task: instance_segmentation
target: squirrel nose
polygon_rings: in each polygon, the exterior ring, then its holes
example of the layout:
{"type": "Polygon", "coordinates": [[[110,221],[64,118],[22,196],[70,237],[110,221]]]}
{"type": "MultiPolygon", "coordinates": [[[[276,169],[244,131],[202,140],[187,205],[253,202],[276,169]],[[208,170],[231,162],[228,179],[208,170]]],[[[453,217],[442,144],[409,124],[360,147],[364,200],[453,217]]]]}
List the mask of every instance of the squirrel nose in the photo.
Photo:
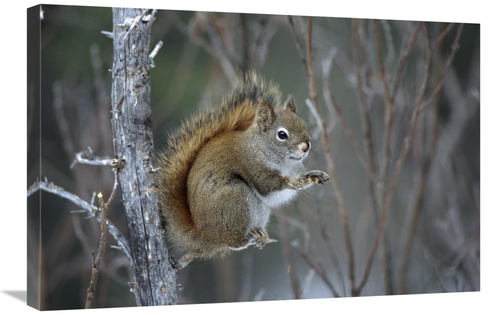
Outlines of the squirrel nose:
{"type": "Polygon", "coordinates": [[[299,144],[299,146],[300,150],[301,150],[305,153],[307,153],[309,151],[311,144],[310,146],[310,142],[303,142],[299,144]]]}

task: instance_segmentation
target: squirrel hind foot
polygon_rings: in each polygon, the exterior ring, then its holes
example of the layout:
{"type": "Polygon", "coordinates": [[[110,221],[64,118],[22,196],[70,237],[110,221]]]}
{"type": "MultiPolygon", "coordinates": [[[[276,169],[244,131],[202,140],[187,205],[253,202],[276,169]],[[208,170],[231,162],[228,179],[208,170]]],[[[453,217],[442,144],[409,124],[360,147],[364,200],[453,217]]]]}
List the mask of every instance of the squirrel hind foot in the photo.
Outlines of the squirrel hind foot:
{"type": "Polygon", "coordinates": [[[174,267],[175,268],[176,268],[178,272],[187,266],[190,262],[199,257],[199,255],[192,253],[186,253],[188,254],[184,254],[180,259],[178,259],[174,267]]]}
{"type": "Polygon", "coordinates": [[[264,246],[269,243],[277,242],[277,240],[269,238],[269,237],[268,233],[264,230],[260,228],[256,228],[252,230],[251,230],[249,234],[250,241],[248,245],[254,245],[259,249],[263,249],[264,246]]]}

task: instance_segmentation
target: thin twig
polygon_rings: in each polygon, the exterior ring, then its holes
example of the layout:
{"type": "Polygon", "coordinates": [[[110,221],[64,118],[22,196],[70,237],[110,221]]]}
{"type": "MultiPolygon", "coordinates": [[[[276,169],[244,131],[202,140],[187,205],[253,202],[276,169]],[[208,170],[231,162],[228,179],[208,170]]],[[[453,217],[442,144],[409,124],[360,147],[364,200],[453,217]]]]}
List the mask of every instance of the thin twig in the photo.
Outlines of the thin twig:
{"type": "MultiPolygon", "coordinates": [[[[106,203],[105,203],[101,192],[98,193],[99,210],[101,222],[101,232],[98,250],[97,257],[94,257],[94,252],[92,252],[92,268],[90,284],[87,290],[87,297],[85,307],[87,309],[91,308],[93,301],[96,288],[100,265],[105,251],[107,234],[108,232],[108,223],[106,215],[110,205],[114,199],[118,186],[118,170],[122,165],[117,164],[117,158],[105,160],[106,165],[117,166],[113,169],[114,175],[114,183],[112,191],[106,203]]],[[[88,160],[82,160],[80,156],[82,152],[76,154],[78,162],[82,163],[82,161],[88,162],[104,162],[104,160],[95,157],[91,148],[89,146],[88,151],[93,159],[92,161],[88,160]]],[[[114,127],[112,130],[112,136],[114,147],[114,155],[117,156],[116,145],[116,140],[114,131],[114,127]]],[[[100,166],[104,164],[96,164],[100,166]]],[[[86,163],[91,164],[93,163],[86,163]]]]}
{"type": "Polygon", "coordinates": [[[106,203],[107,207],[109,207],[109,206],[114,199],[117,191],[118,185],[118,172],[120,167],[116,167],[118,168],[113,169],[114,175],[114,183],[112,191],[108,200],[106,203]]]}
{"type": "Polygon", "coordinates": [[[256,295],[254,296],[253,301],[261,301],[265,293],[265,289],[264,288],[260,288],[256,295]]]}
{"type": "MultiPolygon", "coordinates": [[[[309,85],[309,89],[310,97],[314,105],[317,112],[319,113],[317,101],[317,92],[315,87],[314,70],[313,60],[312,47],[312,29],[313,31],[312,17],[308,17],[308,28],[306,40],[306,50],[307,72],[307,76],[309,85]]],[[[326,130],[323,123],[325,122],[321,121],[321,129],[326,130]]]]}
{"type": "Polygon", "coordinates": [[[299,249],[298,252],[299,252],[301,256],[308,265],[315,270],[332,293],[334,297],[340,297],[339,293],[338,293],[333,284],[330,280],[325,269],[321,263],[319,257],[318,257],[313,261],[309,256],[310,254],[306,253],[299,249]],[[314,261],[318,262],[317,265],[314,261]]]}
{"type": "MultiPolygon", "coordinates": [[[[416,123],[420,114],[434,99],[440,91],[454,59],[458,46],[458,42],[460,38],[463,25],[462,23],[458,29],[454,42],[452,45],[452,52],[448,58],[444,71],[437,85],[434,89],[432,94],[425,101],[423,100],[431,68],[431,62],[433,50],[428,53],[428,59],[425,74],[417,100],[408,132],[404,141],[404,145],[396,163],[394,171],[390,183],[389,192],[393,191],[401,170],[403,162],[407,153],[414,134],[416,123]]],[[[390,204],[390,198],[385,202],[390,204]]]]}
{"type": "Polygon", "coordinates": [[[275,21],[278,20],[274,17],[270,16],[263,16],[264,21],[259,24],[259,31],[254,41],[253,54],[254,64],[257,68],[261,67],[265,60],[265,57],[268,51],[268,47],[270,42],[272,38],[276,33],[277,29],[275,21]]]}
{"type": "Polygon", "coordinates": [[[157,54],[162,47],[163,45],[163,41],[160,40],[157,44],[153,50],[150,54],[149,57],[150,59],[154,59],[157,54]]]}
{"type": "Polygon", "coordinates": [[[391,140],[393,115],[394,111],[394,104],[390,94],[388,80],[385,71],[385,67],[384,63],[382,50],[380,37],[378,29],[378,25],[377,21],[373,20],[372,23],[377,55],[378,64],[380,73],[380,79],[382,82],[384,94],[385,104],[384,138],[383,147],[384,156],[381,172],[381,181],[385,186],[388,175],[390,159],[391,159],[391,140]]]}
{"type": "MultiPolygon", "coordinates": [[[[332,156],[330,147],[329,136],[325,128],[325,124],[323,120],[319,118],[318,125],[322,133],[323,145],[328,171],[332,179],[333,191],[337,202],[338,210],[342,219],[346,249],[348,253],[349,278],[351,293],[354,293],[354,283],[355,279],[354,270],[354,252],[350,232],[348,220],[348,216],[343,196],[338,179],[336,175],[336,170],[335,163],[332,156]]],[[[317,94],[314,81],[314,76],[312,52],[312,17],[308,17],[308,30],[306,40],[306,42],[307,77],[309,84],[310,97],[314,106],[311,106],[315,113],[315,117],[319,117],[319,109],[317,101],[317,94]]]]}
{"type": "Polygon", "coordinates": [[[107,233],[107,224],[106,213],[108,209],[109,205],[104,203],[103,197],[101,192],[99,192],[98,195],[100,218],[101,216],[101,232],[97,256],[94,256],[94,252],[92,250],[92,267],[91,278],[89,286],[87,290],[87,295],[85,307],[87,309],[91,308],[96,288],[100,265],[105,252],[107,233]]]}
{"type": "Polygon", "coordinates": [[[114,35],[113,32],[107,31],[101,31],[101,35],[102,34],[111,39],[114,39],[114,35]]]}
{"type": "Polygon", "coordinates": [[[303,52],[304,50],[301,43],[300,38],[297,32],[295,24],[292,16],[288,16],[288,20],[292,34],[299,56],[302,65],[305,73],[306,77],[308,76],[308,69],[306,57],[305,57],[303,52]]]}
{"type": "Polygon", "coordinates": [[[391,97],[392,101],[394,101],[397,90],[400,84],[402,75],[406,65],[411,52],[420,33],[420,29],[422,25],[422,22],[417,22],[414,28],[413,33],[405,51],[400,60],[398,64],[398,68],[397,69],[395,78],[393,82],[392,89],[391,97]]]}
{"type": "Polygon", "coordinates": [[[442,41],[448,34],[450,32],[454,25],[454,23],[450,23],[438,36],[432,48],[433,51],[437,50],[442,41]]]}
{"type": "Polygon", "coordinates": [[[415,129],[419,114],[418,107],[422,100],[424,94],[431,68],[432,58],[430,47],[430,40],[427,28],[424,24],[424,31],[426,34],[426,41],[428,49],[426,51],[426,59],[424,77],[421,84],[419,93],[416,100],[407,136],[404,142],[404,146],[396,163],[395,169],[388,188],[382,196],[382,210],[376,234],[375,239],[370,250],[368,258],[361,281],[357,288],[358,292],[362,290],[368,279],[373,262],[378,248],[379,242],[385,230],[385,224],[387,219],[391,201],[395,186],[395,174],[399,176],[400,166],[402,166],[402,155],[403,152],[405,156],[415,129]]]}
{"type": "MultiPolygon", "coordinates": [[[[207,43],[202,37],[197,34],[199,26],[197,24],[194,29],[192,28],[188,29],[178,17],[176,14],[172,14],[171,17],[174,25],[181,33],[195,44],[203,48],[208,53],[218,60],[229,82],[236,82],[237,80],[236,69],[235,71],[236,60],[231,52],[226,45],[223,45],[224,41],[214,29],[208,29],[211,42],[207,43]]],[[[204,26],[206,27],[210,26],[208,20],[204,26]]],[[[195,20],[195,24],[200,23],[195,20]]]]}
{"type": "Polygon", "coordinates": [[[379,20],[382,25],[384,32],[384,36],[386,40],[386,46],[388,51],[387,55],[385,59],[385,62],[389,61],[389,62],[393,60],[395,55],[394,43],[391,32],[391,28],[389,22],[386,20],[379,20]]]}
{"type": "MultiPolygon", "coordinates": [[[[37,181],[27,190],[27,197],[28,197],[35,192],[41,190],[57,195],[72,202],[80,208],[86,210],[90,214],[95,217],[98,222],[102,222],[101,221],[100,217],[95,215],[98,211],[98,208],[77,196],[71,193],[66,191],[62,188],[54,184],[47,181],[37,181]]],[[[117,243],[119,248],[124,252],[132,266],[133,262],[129,245],[126,239],[112,223],[108,219],[108,231],[113,237],[117,243]]]]}
{"type": "Polygon", "coordinates": [[[358,142],[354,136],[352,130],[346,120],[339,103],[336,100],[330,88],[330,81],[329,79],[332,62],[328,59],[324,59],[322,64],[323,74],[323,92],[325,101],[327,106],[331,107],[339,119],[343,128],[345,134],[353,147],[357,157],[362,166],[365,170],[371,180],[377,185],[379,185],[379,181],[377,175],[373,171],[368,165],[365,160],[362,153],[358,142]]]}
{"type": "MultiPolygon", "coordinates": [[[[317,215],[317,222],[319,226],[320,235],[329,248],[328,253],[335,272],[341,284],[344,295],[347,296],[346,286],[342,273],[339,260],[336,255],[337,251],[334,245],[334,242],[332,238],[329,233],[331,230],[327,225],[328,220],[324,217],[323,207],[319,207],[319,209],[315,212],[317,215]]],[[[306,246],[304,250],[306,251],[310,241],[310,237],[304,242],[306,246]]]]}
{"type": "MultiPolygon", "coordinates": [[[[378,65],[380,73],[380,80],[382,81],[385,103],[385,107],[383,151],[382,167],[380,175],[379,196],[378,201],[385,199],[387,180],[389,173],[389,167],[391,159],[391,139],[393,127],[394,103],[390,93],[388,80],[385,67],[380,36],[378,28],[378,23],[376,20],[372,20],[372,24],[375,43],[377,55],[378,65]]],[[[387,234],[384,233],[382,245],[382,265],[381,263],[384,279],[384,283],[386,294],[393,294],[392,282],[390,278],[391,270],[388,269],[389,265],[389,258],[387,234]]]]}
{"type": "MultiPolygon", "coordinates": [[[[424,103],[424,97],[431,69],[433,51],[430,42],[430,36],[425,23],[424,28],[426,44],[426,59],[424,75],[415,103],[407,134],[404,140],[403,146],[397,159],[387,191],[384,197],[381,217],[374,242],[372,246],[362,280],[358,287],[359,292],[364,286],[368,278],[371,267],[378,245],[380,239],[385,229],[385,225],[396,184],[401,171],[403,162],[407,154],[416,129],[418,119],[422,111],[422,107],[427,104],[427,101],[433,99],[432,94],[424,103]]],[[[455,55],[462,29],[461,25],[458,30],[452,47],[453,49],[448,59],[443,76],[447,74],[455,55]]],[[[442,77],[438,84],[442,86],[444,82],[444,77],[442,77]]],[[[436,87],[433,93],[441,89],[436,87]]]]}
{"type": "Polygon", "coordinates": [[[307,273],[303,282],[303,287],[301,293],[300,291],[300,296],[305,297],[310,288],[315,275],[316,275],[316,272],[314,268],[310,268],[308,273],[307,273]]]}
{"type": "MultiPolygon", "coordinates": [[[[382,196],[382,210],[376,234],[375,239],[370,250],[366,266],[360,283],[357,288],[358,292],[362,290],[368,279],[373,262],[378,248],[379,242],[385,230],[385,225],[389,210],[390,202],[395,186],[395,182],[392,181],[395,179],[394,173],[388,188],[382,196]]],[[[430,46],[430,40],[427,27],[424,25],[425,38],[427,43],[426,58],[424,77],[422,81],[417,99],[415,103],[408,133],[404,143],[404,147],[401,152],[405,152],[405,146],[409,147],[410,141],[410,137],[412,138],[415,127],[418,120],[418,105],[422,100],[424,94],[431,68],[432,58],[430,46]]],[[[398,163],[402,164],[401,153],[400,158],[398,158],[394,172],[399,172],[398,163]]]]}
{"type": "MultiPolygon", "coordinates": [[[[430,171],[437,149],[437,144],[440,130],[439,113],[440,102],[437,102],[432,112],[433,114],[433,123],[430,138],[429,150],[424,158],[424,162],[421,171],[419,180],[415,192],[414,201],[409,214],[410,218],[408,231],[402,245],[400,264],[399,291],[401,293],[406,293],[406,281],[410,257],[411,252],[419,220],[423,199],[424,191],[430,175],[430,171]]],[[[439,48],[442,41],[449,32],[453,24],[449,24],[440,34],[432,48],[432,51],[437,51],[439,48]]],[[[460,26],[451,49],[456,49],[461,30],[460,26]]],[[[450,64],[450,57],[445,67],[445,73],[448,71],[447,68],[450,64]]],[[[442,81],[443,77],[439,80],[442,81]]]]}
{"type": "Polygon", "coordinates": [[[430,174],[431,167],[436,153],[439,134],[439,127],[440,127],[438,115],[439,106],[436,106],[433,112],[433,122],[429,147],[429,151],[425,157],[423,165],[421,170],[420,177],[415,190],[415,194],[412,206],[408,214],[410,218],[408,228],[404,230],[408,231],[403,238],[402,248],[400,256],[401,257],[399,277],[399,293],[403,294],[406,293],[406,281],[411,252],[419,221],[422,205],[424,201],[424,193],[430,174]]]}
{"type": "Polygon", "coordinates": [[[89,146],[88,149],[84,151],[79,152],[75,154],[75,159],[69,168],[73,168],[75,164],[79,163],[80,164],[85,164],[97,166],[111,166],[113,163],[114,159],[105,158],[96,156],[95,155],[93,151],[89,146]]]}
{"type": "Polygon", "coordinates": [[[452,45],[452,49],[443,73],[438,83],[434,89],[432,93],[419,107],[420,112],[424,111],[434,100],[441,90],[443,86],[448,73],[452,65],[455,55],[458,50],[459,46],[458,42],[459,42],[463,28],[463,24],[460,24],[456,33],[454,41],[452,45]]]}
{"type": "MultiPolygon", "coordinates": [[[[362,66],[362,51],[360,37],[361,26],[359,24],[359,20],[355,19],[354,18],[352,26],[352,36],[353,40],[352,47],[356,78],[357,83],[356,86],[358,102],[358,109],[362,127],[364,139],[364,145],[366,154],[368,161],[367,166],[370,170],[370,172],[376,174],[378,173],[377,160],[372,124],[369,111],[367,107],[367,97],[363,88],[364,82],[368,80],[363,77],[361,72],[362,66]]],[[[381,210],[380,199],[377,193],[380,190],[376,184],[380,182],[377,176],[377,182],[371,181],[369,183],[370,198],[372,203],[372,207],[376,225],[378,224],[379,214],[381,210]]],[[[366,76],[366,71],[363,72],[366,76]]]]}

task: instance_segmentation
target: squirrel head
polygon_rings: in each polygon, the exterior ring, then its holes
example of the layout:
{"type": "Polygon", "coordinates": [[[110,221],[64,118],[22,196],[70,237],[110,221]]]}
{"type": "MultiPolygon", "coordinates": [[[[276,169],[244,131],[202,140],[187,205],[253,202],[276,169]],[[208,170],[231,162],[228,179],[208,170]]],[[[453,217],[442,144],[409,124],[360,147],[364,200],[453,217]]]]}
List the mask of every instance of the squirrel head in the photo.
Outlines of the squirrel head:
{"type": "Polygon", "coordinates": [[[294,164],[302,161],[308,154],[311,147],[310,140],[310,135],[306,123],[296,113],[297,108],[293,97],[289,96],[284,105],[284,109],[275,110],[270,103],[260,99],[254,124],[254,128],[257,129],[257,136],[263,140],[257,143],[261,143],[261,150],[265,150],[264,154],[273,160],[277,163],[294,164]]]}

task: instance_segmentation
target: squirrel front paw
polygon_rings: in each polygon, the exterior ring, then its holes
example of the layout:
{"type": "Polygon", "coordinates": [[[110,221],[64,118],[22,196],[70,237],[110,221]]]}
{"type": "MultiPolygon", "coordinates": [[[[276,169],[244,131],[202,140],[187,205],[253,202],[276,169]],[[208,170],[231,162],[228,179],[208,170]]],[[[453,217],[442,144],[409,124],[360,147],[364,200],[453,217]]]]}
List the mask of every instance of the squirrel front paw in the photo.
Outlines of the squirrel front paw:
{"type": "Polygon", "coordinates": [[[262,229],[260,228],[255,228],[250,231],[248,235],[249,238],[251,243],[254,243],[257,248],[262,249],[267,243],[276,242],[276,240],[272,239],[270,239],[268,233],[262,229]]]}
{"type": "Polygon", "coordinates": [[[285,187],[289,189],[298,190],[302,188],[306,185],[305,179],[300,179],[291,177],[287,177],[285,180],[285,187]]]}
{"type": "Polygon", "coordinates": [[[330,179],[330,176],[326,173],[322,171],[314,170],[312,171],[310,171],[305,174],[305,178],[310,182],[313,182],[319,184],[323,184],[327,183],[330,179]]]}
{"type": "Polygon", "coordinates": [[[319,184],[323,184],[327,183],[330,179],[329,175],[322,171],[314,170],[306,173],[303,178],[296,178],[290,177],[286,178],[285,183],[285,187],[291,189],[298,190],[306,187],[313,183],[319,184]]]}

